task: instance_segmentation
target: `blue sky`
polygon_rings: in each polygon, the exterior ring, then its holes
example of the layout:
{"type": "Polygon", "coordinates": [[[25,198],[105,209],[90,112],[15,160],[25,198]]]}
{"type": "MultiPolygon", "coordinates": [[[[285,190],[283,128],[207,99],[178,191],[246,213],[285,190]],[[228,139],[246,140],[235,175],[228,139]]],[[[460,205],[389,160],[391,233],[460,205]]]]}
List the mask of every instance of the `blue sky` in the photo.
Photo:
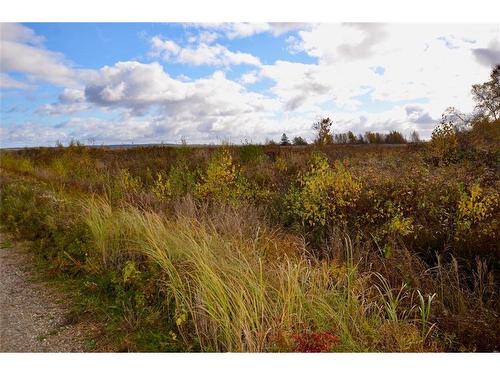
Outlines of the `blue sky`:
{"type": "Polygon", "coordinates": [[[471,84],[485,81],[493,64],[500,63],[500,29],[498,25],[295,24],[243,23],[232,24],[130,23],[41,23],[5,24],[1,25],[0,97],[1,103],[0,147],[51,146],[58,141],[66,143],[74,138],[87,143],[121,143],[178,142],[183,138],[192,143],[240,142],[246,139],[257,142],[278,138],[284,131],[291,137],[298,135],[312,139],[311,124],[322,116],[334,117],[334,132],[351,130],[355,132],[399,130],[406,134],[415,130],[427,138],[440,115],[449,105],[467,111],[472,109],[470,90],[471,84]]]}

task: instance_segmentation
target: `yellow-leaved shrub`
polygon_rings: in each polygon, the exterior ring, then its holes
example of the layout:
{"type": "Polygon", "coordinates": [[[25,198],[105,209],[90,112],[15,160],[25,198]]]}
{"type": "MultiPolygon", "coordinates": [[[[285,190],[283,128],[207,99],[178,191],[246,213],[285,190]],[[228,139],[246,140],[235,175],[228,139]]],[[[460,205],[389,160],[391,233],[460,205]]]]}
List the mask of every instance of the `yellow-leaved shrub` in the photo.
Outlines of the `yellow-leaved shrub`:
{"type": "Polygon", "coordinates": [[[239,170],[233,159],[229,149],[225,146],[213,156],[209,162],[207,168],[205,175],[201,179],[195,186],[195,195],[201,199],[209,199],[227,202],[225,203],[236,204],[242,199],[246,198],[249,193],[247,183],[243,176],[239,172],[239,170]]]}
{"type": "Polygon", "coordinates": [[[329,223],[344,223],[349,211],[355,204],[359,197],[361,190],[361,183],[350,173],[342,162],[336,161],[332,169],[329,164],[328,159],[322,153],[314,153],[309,162],[307,171],[299,176],[296,187],[291,188],[285,199],[287,205],[291,214],[305,226],[315,228],[324,227],[329,223]]]}
{"type": "Polygon", "coordinates": [[[172,195],[172,190],[171,186],[170,181],[166,175],[162,172],[158,172],[151,189],[152,192],[159,201],[165,201],[169,199],[172,195]]]}
{"type": "Polygon", "coordinates": [[[469,233],[477,226],[481,235],[490,236],[495,235],[498,226],[498,222],[495,218],[495,213],[498,209],[499,201],[499,194],[495,191],[486,191],[477,183],[471,187],[469,192],[462,191],[458,204],[457,210],[456,233],[457,237],[463,237],[463,235],[469,233]]]}

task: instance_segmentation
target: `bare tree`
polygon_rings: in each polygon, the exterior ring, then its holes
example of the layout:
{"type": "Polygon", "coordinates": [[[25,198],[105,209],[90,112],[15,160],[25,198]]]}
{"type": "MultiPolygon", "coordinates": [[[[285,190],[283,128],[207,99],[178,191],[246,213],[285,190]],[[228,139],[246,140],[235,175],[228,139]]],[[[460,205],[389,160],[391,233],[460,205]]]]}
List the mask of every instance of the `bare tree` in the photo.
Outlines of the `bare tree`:
{"type": "Polygon", "coordinates": [[[479,112],[480,116],[492,119],[496,121],[500,119],[500,64],[494,67],[490,75],[490,81],[480,84],[473,85],[472,92],[474,99],[476,103],[475,110],[479,112]]]}
{"type": "Polygon", "coordinates": [[[333,136],[331,132],[331,127],[333,123],[331,119],[329,118],[324,118],[320,120],[313,124],[313,128],[317,133],[316,138],[314,142],[319,145],[333,144],[333,136]]]}
{"type": "Polygon", "coordinates": [[[455,130],[460,132],[468,130],[472,124],[478,116],[477,114],[470,114],[464,113],[460,111],[454,107],[449,107],[443,112],[442,116],[441,123],[446,123],[453,127],[455,130]]]}

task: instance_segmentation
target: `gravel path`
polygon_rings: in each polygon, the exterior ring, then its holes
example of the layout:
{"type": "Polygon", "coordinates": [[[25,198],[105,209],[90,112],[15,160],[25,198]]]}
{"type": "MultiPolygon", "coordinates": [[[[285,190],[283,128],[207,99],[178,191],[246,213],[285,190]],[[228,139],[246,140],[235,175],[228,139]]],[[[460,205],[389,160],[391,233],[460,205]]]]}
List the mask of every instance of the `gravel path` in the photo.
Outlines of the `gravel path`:
{"type": "Polygon", "coordinates": [[[71,325],[67,323],[65,318],[67,311],[64,307],[64,296],[60,293],[42,282],[34,281],[32,270],[33,260],[22,243],[14,243],[4,234],[0,234],[0,352],[83,352],[85,347],[85,328],[81,324],[71,325]]]}

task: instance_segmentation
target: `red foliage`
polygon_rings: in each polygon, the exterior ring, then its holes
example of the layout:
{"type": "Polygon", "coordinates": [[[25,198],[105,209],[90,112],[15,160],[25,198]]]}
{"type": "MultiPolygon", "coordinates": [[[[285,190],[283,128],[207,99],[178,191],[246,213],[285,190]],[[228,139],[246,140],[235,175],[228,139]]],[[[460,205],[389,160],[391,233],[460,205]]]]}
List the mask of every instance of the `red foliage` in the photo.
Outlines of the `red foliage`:
{"type": "Polygon", "coordinates": [[[311,333],[305,332],[301,333],[293,334],[292,337],[295,343],[294,351],[297,352],[313,353],[322,352],[330,352],[333,348],[339,341],[339,337],[330,332],[313,332],[311,333]]]}

